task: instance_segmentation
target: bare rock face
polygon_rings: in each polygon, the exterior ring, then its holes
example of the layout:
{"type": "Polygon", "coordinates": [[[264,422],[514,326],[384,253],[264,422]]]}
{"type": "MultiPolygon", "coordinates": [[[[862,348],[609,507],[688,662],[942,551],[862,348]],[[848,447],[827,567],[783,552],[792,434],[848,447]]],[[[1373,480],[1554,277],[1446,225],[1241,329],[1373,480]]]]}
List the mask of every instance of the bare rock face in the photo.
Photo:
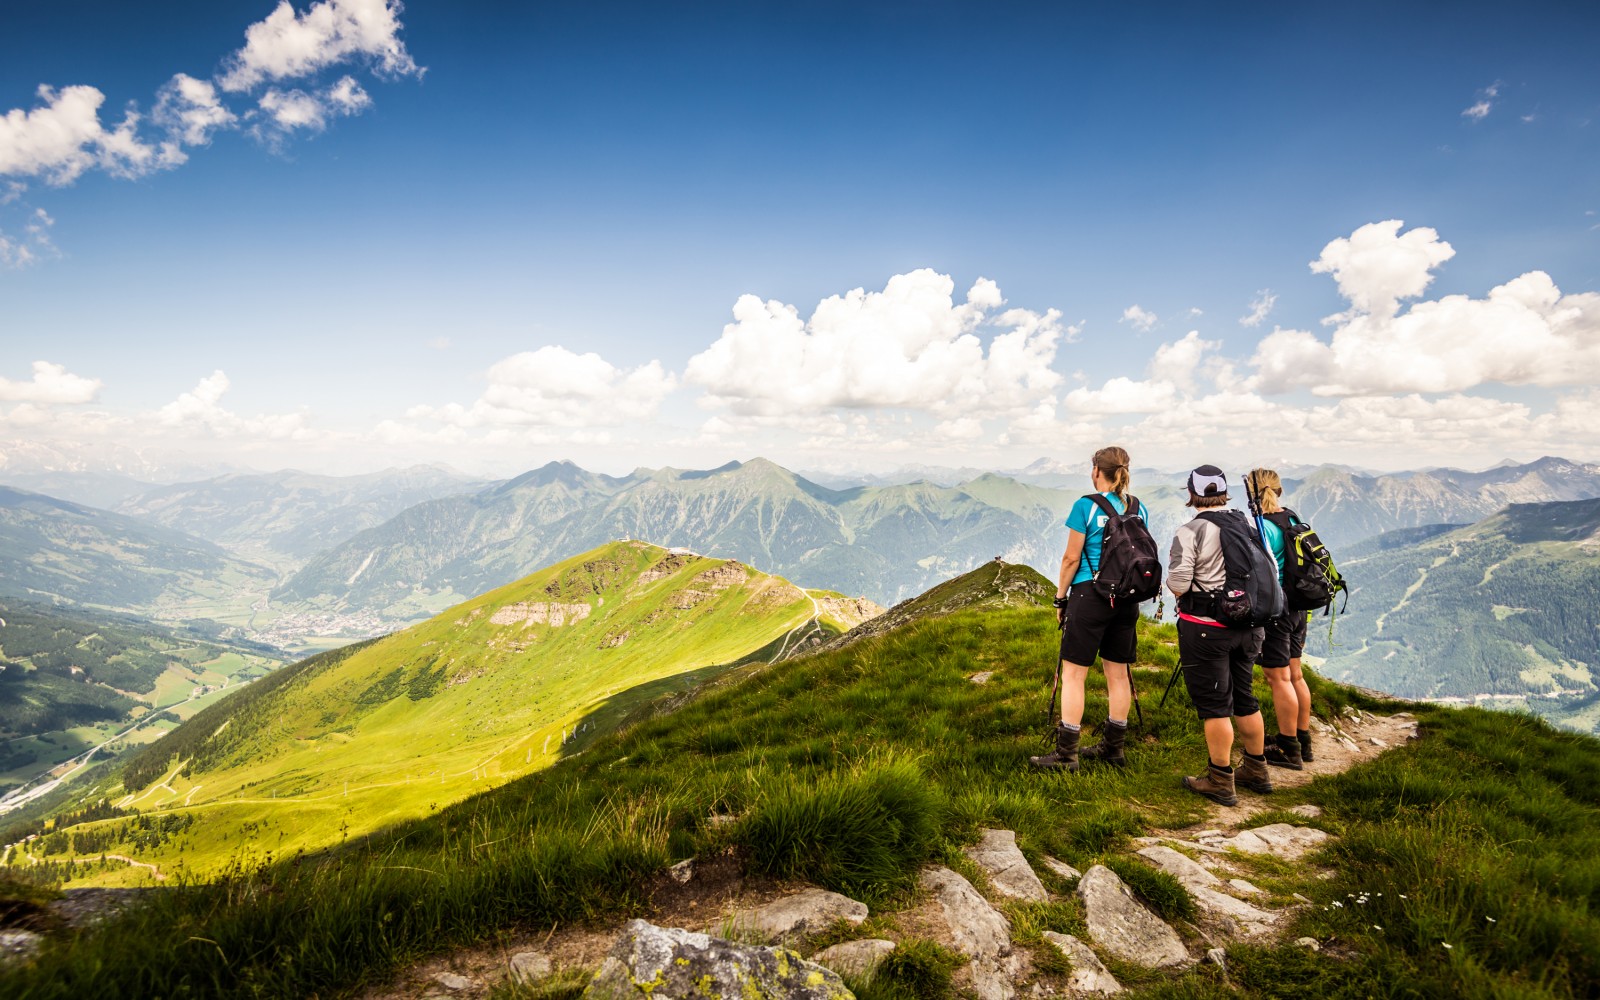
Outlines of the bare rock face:
{"type": "Polygon", "coordinates": [[[894,950],[897,943],[884,939],[863,939],[837,944],[813,955],[811,961],[824,966],[841,974],[859,978],[871,975],[894,950]]]}
{"type": "Polygon", "coordinates": [[[37,952],[43,940],[42,935],[26,930],[0,930],[0,968],[9,963],[27,961],[37,952]]]}
{"type": "Polygon", "coordinates": [[[1124,988],[1120,984],[1089,947],[1075,936],[1045,930],[1041,936],[1065,956],[1073,969],[1068,983],[1074,991],[1107,995],[1122,992],[1124,988]]]}
{"type": "Polygon", "coordinates": [[[1091,938],[1104,949],[1121,959],[1151,968],[1166,968],[1190,964],[1190,958],[1181,940],[1172,927],[1138,903],[1131,892],[1116,874],[1104,866],[1096,864],[1084,875],[1076,891],[1084,905],[1086,920],[1091,938]]]}
{"type": "Polygon", "coordinates": [[[962,876],[948,868],[938,867],[922,872],[921,885],[934,896],[955,949],[971,960],[962,973],[971,976],[971,988],[981,1000],[1011,1000],[1015,992],[1011,978],[1018,965],[1012,947],[1009,922],[962,876]]]}
{"type": "Polygon", "coordinates": [[[739,912],[732,921],[737,935],[755,937],[768,942],[802,938],[819,933],[841,920],[855,927],[865,920],[869,912],[867,905],[840,894],[820,889],[809,889],[773,901],[756,909],[739,912]]]}
{"type": "Polygon", "coordinates": [[[1014,832],[1007,830],[981,830],[981,838],[978,844],[965,850],[966,855],[987,873],[994,890],[1012,899],[1043,902],[1048,900],[1048,892],[1017,846],[1014,832]]]}
{"type": "Polygon", "coordinates": [[[635,919],[624,926],[603,965],[583,994],[584,1000],[674,1000],[704,997],[760,997],[766,1000],[855,1000],[837,973],[801,958],[797,953],[780,947],[741,945],[704,934],[657,926],[635,919]]]}
{"type": "Polygon", "coordinates": [[[520,602],[497,609],[491,616],[491,623],[500,625],[521,624],[524,628],[535,623],[558,627],[584,620],[590,615],[592,608],[588,603],[520,602]]]}
{"type": "Polygon", "coordinates": [[[1232,936],[1252,936],[1269,931],[1278,919],[1278,914],[1260,909],[1221,890],[1222,882],[1213,874],[1186,856],[1166,846],[1149,846],[1137,852],[1146,860],[1174,877],[1190,894],[1200,911],[1217,922],[1232,936]]]}

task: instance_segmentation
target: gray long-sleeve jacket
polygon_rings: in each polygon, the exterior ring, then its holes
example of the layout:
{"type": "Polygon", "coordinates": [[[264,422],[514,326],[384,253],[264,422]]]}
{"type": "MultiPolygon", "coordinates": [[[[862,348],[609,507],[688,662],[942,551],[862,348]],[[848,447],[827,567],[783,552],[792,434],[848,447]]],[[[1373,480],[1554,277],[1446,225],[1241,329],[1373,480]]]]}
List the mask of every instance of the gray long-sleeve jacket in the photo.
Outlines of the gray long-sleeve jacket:
{"type": "MultiPolygon", "coordinates": [[[[1221,530],[1213,523],[1198,516],[1180,527],[1174,537],[1169,556],[1169,565],[1167,578],[1169,589],[1180,598],[1191,590],[1214,592],[1222,589],[1227,581],[1221,541],[1221,530]]],[[[1241,511],[1222,509],[1222,513],[1232,516],[1245,517],[1241,511]]],[[[1216,621],[1204,615],[1190,615],[1205,621],[1216,621]]]]}

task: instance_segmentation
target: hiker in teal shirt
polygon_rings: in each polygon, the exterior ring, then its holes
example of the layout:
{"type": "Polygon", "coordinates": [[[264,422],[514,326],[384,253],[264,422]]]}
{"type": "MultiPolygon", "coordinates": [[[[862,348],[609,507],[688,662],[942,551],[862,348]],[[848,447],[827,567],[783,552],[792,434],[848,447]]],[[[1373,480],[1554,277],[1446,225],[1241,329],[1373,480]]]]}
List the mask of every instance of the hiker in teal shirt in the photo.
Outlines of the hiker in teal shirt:
{"type": "MultiPolygon", "coordinates": [[[[1262,668],[1271,689],[1279,731],[1274,742],[1267,745],[1265,751],[1268,764],[1302,771],[1304,762],[1312,760],[1310,731],[1311,694],[1302,672],[1302,656],[1307,634],[1308,614],[1286,610],[1284,615],[1266,625],[1261,651],[1256,661],[1262,668]]],[[[1256,469],[1248,474],[1252,489],[1258,498],[1263,515],[1264,539],[1278,566],[1280,585],[1283,581],[1286,556],[1285,529],[1293,516],[1280,505],[1283,488],[1279,474],[1270,469],[1256,469]]]]}
{"type": "MultiPolygon", "coordinates": [[[[1119,766],[1125,765],[1124,747],[1132,695],[1129,667],[1137,651],[1138,602],[1127,599],[1114,604],[1096,590],[1093,581],[1100,566],[1106,516],[1090,495],[1078,499],[1067,517],[1068,543],[1062,559],[1056,603],[1062,634],[1060,649],[1061,716],[1055,732],[1056,748],[1052,753],[1029,758],[1037,768],[1078,771],[1080,757],[1119,766]],[[1101,742],[1079,750],[1087,676],[1098,655],[1105,674],[1109,704],[1108,717],[1101,742]]],[[[1094,453],[1090,470],[1092,487],[1120,514],[1128,511],[1129,455],[1121,447],[1106,447],[1094,453]]],[[[1144,518],[1142,504],[1137,515],[1144,518]]]]}

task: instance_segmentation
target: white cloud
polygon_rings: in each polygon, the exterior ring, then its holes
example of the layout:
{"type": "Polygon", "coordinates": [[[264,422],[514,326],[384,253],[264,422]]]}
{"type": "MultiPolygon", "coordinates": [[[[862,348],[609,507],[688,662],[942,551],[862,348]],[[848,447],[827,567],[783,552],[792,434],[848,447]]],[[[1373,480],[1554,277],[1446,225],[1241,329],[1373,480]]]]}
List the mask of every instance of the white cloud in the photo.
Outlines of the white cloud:
{"type": "Polygon", "coordinates": [[[22,235],[10,236],[0,230],[0,268],[22,268],[46,258],[57,256],[58,252],[48,232],[55,221],[42,209],[36,209],[26,218],[22,235]]]}
{"type": "Polygon", "coordinates": [[[189,146],[200,146],[209,143],[213,131],[231,126],[237,121],[236,116],[220,103],[214,84],[179,72],[159,92],[151,117],[153,122],[166,129],[175,140],[189,146]]]}
{"type": "Polygon", "coordinates": [[[1482,300],[1459,294],[1417,303],[1401,315],[1398,299],[1418,296],[1432,279],[1431,270],[1455,252],[1430,229],[1415,229],[1400,235],[1398,221],[1361,227],[1349,240],[1334,240],[1311,269],[1333,274],[1352,309],[1333,319],[1339,323],[1329,343],[1298,330],[1276,330],[1259,344],[1253,359],[1255,388],[1272,393],[1303,385],[1319,395],[1458,392],[1488,383],[1547,386],[1600,382],[1600,293],[1562,294],[1547,273],[1535,270],[1494,288],[1482,300]]]}
{"type": "Polygon", "coordinates": [[[951,419],[1019,415],[1051,397],[1061,378],[1052,368],[1058,341],[1077,332],[1062,326],[1059,312],[1010,309],[991,317],[988,312],[1004,302],[994,282],[979,279],[960,306],[953,301],[954,280],[928,268],[892,277],[880,293],[858,289],[822,300],[806,321],[794,306],[745,294],[733,305],[734,322],[725,326],[719,340],[687,362],[685,380],[706,389],[705,405],[744,415],[791,416],[805,421],[830,408],[893,408],[924,412],[951,419]],[[977,331],[981,326],[997,329],[986,351],[977,331]]]}
{"type": "Polygon", "coordinates": [[[488,387],[473,405],[413,406],[405,415],[412,420],[431,420],[461,428],[500,427],[555,427],[577,429],[618,425],[654,416],[662,401],[676,386],[676,379],[656,361],[627,370],[616,367],[595,353],[578,354],[559,346],[546,346],[534,351],[520,353],[499,361],[488,370],[488,387]]]}
{"type": "Polygon", "coordinates": [[[1150,330],[1154,326],[1158,319],[1156,315],[1143,309],[1137,303],[1124,310],[1121,321],[1126,322],[1141,332],[1150,330]]]}
{"type": "Polygon", "coordinates": [[[156,422],[164,428],[206,432],[218,438],[242,438],[257,441],[311,440],[319,436],[307,423],[305,413],[267,414],[246,418],[225,409],[220,402],[232,384],[224,371],[218,370],[200,380],[193,390],[181,394],[155,414],[156,422]]]}
{"type": "Polygon", "coordinates": [[[1099,389],[1078,388],[1068,393],[1063,402],[1074,413],[1107,415],[1157,412],[1171,407],[1177,402],[1178,394],[1175,385],[1164,381],[1141,381],[1119,376],[1110,379],[1099,389]]]}
{"type": "Polygon", "coordinates": [[[245,46],[231,57],[219,81],[225,91],[245,92],[264,82],[304,77],[353,58],[370,58],[378,72],[389,76],[421,75],[423,69],[418,67],[399,39],[401,4],[392,0],[325,0],[311,5],[304,14],[297,14],[288,0],[283,0],[267,18],[248,27],[245,46]]]}
{"type": "Polygon", "coordinates": [[[1181,339],[1161,345],[1156,351],[1147,370],[1152,378],[1191,392],[1196,391],[1196,374],[1205,355],[1221,347],[1221,342],[1202,339],[1197,331],[1191,331],[1181,339]]]}
{"type": "Polygon", "coordinates": [[[0,376],[0,401],[53,405],[67,405],[93,402],[103,386],[101,380],[87,378],[71,373],[62,365],[44,361],[35,361],[32,366],[33,375],[29,381],[14,381],[0,376]]]}
{"type": "Polygon", "coordinates": [[[1469,106],[1461,112],[1462,117],[1475,121],[1480,121],[1488,116],[1492,109],[1492,103],[1486,100],[1480,100],[1469,106]]]}
{"type": "Polygon", "coordinates": [[[1327,323],[1338,322],[1353,314],[1395,315],[1400,299],[1419,297],[1432,281],[1432,270],[1456,254],[1451,245],[1440,240],[1436,231],[1426,227],[1418,227],[1400,235],[1401,219],[1363,225],[1347,237],[1337,238],[1326,245],[1321,254],[1310,266],[1313,273],[1332,273],[1343,297],[1351,303],[1351,312],[1328,318],[1327,323]]]}
{"type": "Polygon", "coordinates": [[[331,116],[345,116],[358,114],[372,103],[370,96],[351,77],[345,76],[333,86],[311,93],[298,89],[283,91],[269,87],[258,100],[258,107],[267,120],[253,129],[253,133],[270,143],[275,143],[294,131],[320,132],[325,129],[331,116]]]}
{"type": "Polygon", "coordinates": [[[99,110],[106,97],[92,86],[71,86],[58,90],[42,84],[37,93],[43,104],[31,110],[13,109],[0,118],[0,175],[41,178],[55,186],[70,184],[87,170],[98,167],[117,176],[134,177],[181,162],[181,151],[172,143],[150,144],[137,136],[140,115],[130,107],[120,124],[108,131],[100,121],[99,110]]]}
{"type": "Polygon", "coordinates": [[[1239,320],[1240,324],[1247,327],[1255,327],[1260,325],[1271,312],[1278,297],[1268,289],[1258,291],[1256,298],[1249,303],[1247,314],[1239,320]]]}

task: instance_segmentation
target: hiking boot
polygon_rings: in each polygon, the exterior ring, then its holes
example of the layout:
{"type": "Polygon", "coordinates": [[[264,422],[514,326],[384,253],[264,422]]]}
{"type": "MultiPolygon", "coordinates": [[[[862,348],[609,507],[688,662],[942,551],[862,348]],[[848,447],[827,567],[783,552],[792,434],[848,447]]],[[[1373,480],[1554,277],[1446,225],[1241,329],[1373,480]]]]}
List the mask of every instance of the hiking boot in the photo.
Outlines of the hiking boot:
{"type": "Polygon", "coordinates": [[[1311,733],[1307,730],[1298,730],[1298,741],[1300,745],[1301,755],[1302,761],[1308,763],[1314,761],[1311,733]]]}
{"type": "Polygon", "coordinates": [[[1205,771],[1200,777],[1183,777],[1183,786],[1213,801],[1226,806],[1233,806],[1239,804],[1235,791],[1235,774],[1231,771],[1224,771],[1209,763],[1205,771]]]}
{"type": "Polygon", "coordinates": [[[1064,770],[1075,773],[1079,768],[1079,744],[1081,735],[1080,731],[1071,729],[1062,724],[1058,724],[1054,732],[1055,740],[1055,750],[1049,754],[1029,757],[1030,764],[1037,768],[1049,770],[1064,770]]]}
{"type": "Polygon", "coordinates": [[[1098,743],[1082,749],[1081,756],[1085,761],[1098,761],[1118,767],[1126,766],[1124,747],[1128,729],[1127,724],[1117,725],[1108,721],[1103,731],[1101,739],[1098,743]]]}
{"type": "Polygon", "coordinates": [[[1264,749],[1267,764],[1298,771],[1303,769],[1303,760],[1300,743],[1296,738],[1290,737],[1268,745],[1264,749]]]}
{"type": "Polygon", "coordinates": [[[1235,785],[1262,794],[1271,794],[1274,789],[1266,760],[1252,757],[1246,753],[1236,771],[1235,785]]]}

